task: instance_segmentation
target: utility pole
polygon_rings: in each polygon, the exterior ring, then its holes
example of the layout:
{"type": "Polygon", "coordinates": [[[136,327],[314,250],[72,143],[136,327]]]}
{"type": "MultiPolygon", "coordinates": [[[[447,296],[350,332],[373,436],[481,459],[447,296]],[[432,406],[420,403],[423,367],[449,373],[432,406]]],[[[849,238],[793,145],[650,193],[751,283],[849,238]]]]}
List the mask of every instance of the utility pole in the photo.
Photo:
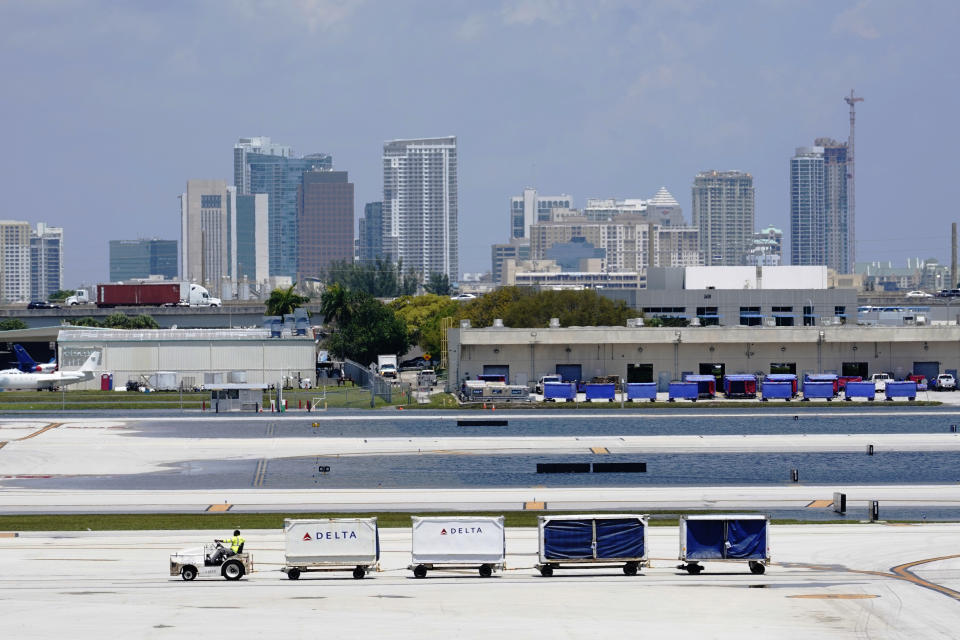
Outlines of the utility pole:
{"type": "Polygon", "coordinates": [[[855,125],[855,103],[864,101],[864,97],[855,97],[853,88],[844,99],[849,106],[850,129],[847,152],[847,195],[848,217],[848,245],[849,266],[852,270],[855,265],[855,251],[856,247],[855,240],[855,172],[854,157],[855,125]]]}

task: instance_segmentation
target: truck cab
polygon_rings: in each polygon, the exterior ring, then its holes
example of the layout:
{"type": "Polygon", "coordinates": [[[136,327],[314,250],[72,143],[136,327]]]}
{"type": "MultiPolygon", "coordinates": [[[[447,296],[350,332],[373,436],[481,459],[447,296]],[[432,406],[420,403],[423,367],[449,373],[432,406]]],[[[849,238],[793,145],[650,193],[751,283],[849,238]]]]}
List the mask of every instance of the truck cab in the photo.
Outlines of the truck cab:
{"type": "Polygon", "coordinates": [[[195,284],[191,284],[188,302],[189,306],[216,307],[221,307],[222,303],[221,299],[210,296],[205,287],[195,284]]]}
{"type": "Polygon", "coordinates": [[[74,294],[66,298],[64,302],[64,306],[76,306],[80,304],[88,304],[91,302],[88,290],[84,289],[76,289],[74,294]]]}

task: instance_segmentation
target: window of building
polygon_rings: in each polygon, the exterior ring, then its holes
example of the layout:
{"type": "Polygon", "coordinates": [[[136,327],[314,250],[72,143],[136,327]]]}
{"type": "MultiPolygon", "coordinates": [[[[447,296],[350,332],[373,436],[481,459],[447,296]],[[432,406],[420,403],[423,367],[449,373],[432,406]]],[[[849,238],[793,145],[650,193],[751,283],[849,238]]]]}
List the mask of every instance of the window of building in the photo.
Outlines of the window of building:
{"type": "Polygon", "coordinates": [[[696,315],[700,319],[702,326],[719,325],[718,307],[697,307],[696,315]]]}
{"type": "Polygon", "coordinates": [[[740,307],[740,320],[739,324],[742,326],[758,326],[762,325],[762,316],[759,305],[755,307],[751,306],[746,307],[740,307]]]}
{"type": "Polygon", "coordinates": [[[816,326],[816,317],[814,314],[814,307],[805,305],[803,307],[803,326],[816,326]]]}
{"type": "Polygon", "coordinates": [[[217,209],[221,208],[221,195],[201,195],[201,208],[208,209],[217,209]]]}
{"type": "Polygon", "coordinates": [[[796,375],[796,363],[770,363],[770,374],[792,374],[796,375]]]}

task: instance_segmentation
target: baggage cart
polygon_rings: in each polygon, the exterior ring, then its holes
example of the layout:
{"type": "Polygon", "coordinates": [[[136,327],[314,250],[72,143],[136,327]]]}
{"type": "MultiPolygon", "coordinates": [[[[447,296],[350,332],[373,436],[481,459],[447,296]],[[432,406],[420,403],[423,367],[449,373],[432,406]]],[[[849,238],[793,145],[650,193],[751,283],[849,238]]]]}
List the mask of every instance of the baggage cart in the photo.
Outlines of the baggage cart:
{"type": "Polygon", "coordinates": [[[713,399],[716,394],[716,387],[717,379],[713,375],[697,374],[687,374],[684,379],[685,382],[694,383],[698,384],[698,396],[704,398],[713,399]]]}
{"type": "Polygon", "coordinates": [[[636,575],[647,560],[645,541],[647,516],[630,514],[604,514],[593,515],[540,516],[538,520],[539,562],[536,566],[543,577],[550,577],[558,568],[576,568],[621,567],[624,574],[629,576],[636,575]]]}
{"type": "Polygon", "coordinates": [[[573,402],[576,398],[576,388],[574,383],[566,382],[545,382],[543,385],[543,391],[544,401],[552,401],[557,402],[562,400],[566,402],[573,402]]]}
{"type": "Polygon", "coordinates": [[[831,402],[835,394],[835,388],[833,383],[828,381],[805,381],[803,389],[803,401],[808,401],[811,399],[825,399],[831,402]]]}
{"type": "Polygon", "coordinates": [[[480,577],[489,578],[495,570],[503,570],[505,566],[505,529],[503,516],[422,517],[412,516],[412,564],[408,567],[416,578],[425,578],[429,570],[478,569],[480,577]]]}
{"type": "Polygon", "coordinates": [[[905,398],[912,402],[916,399],[917,391],[917,383],[913,381],[891,381],[886,383],[886,387],[884,392],[887,400],[891,401],[895,398],[905,398]]]}
{"type": "Polygon", "coordinates": [[[871,381],[851,381],[846,382],[844,393],[846,401],[851,401],[855,398],[864,398],[870,401],[874,401],[875,397],[875,383],[871,381]]]}
{"type": "Polygon", "coordinates": [[[821,383],[828,382],[831,384],[833,391],[833,395],[838,395],[840,388],[840,380],[838,374],[822,373],[815,373],[813,374],[806,374],[804,378],[804,387],[809,382],[821,383]]]}
{"type": "Polygon", "coordinates": [[[757,394],[757,379],[755,375],[751,374],[731,374],[724,377],[724,393],[727,398],[755,398],[757,394]]]}
{"type": "Polygon", "coordinates": [[[585,401],[590,402],[593,400],[603,400],[614,401],[616,392],[616,385],[613,383],[589,383],[585,385],[585,401]]]}
{"type": "Polygon", "coordinates": [[[776,381],[764,380],[761,387],[761,401],[764,402],[773,399],[782,399],[788,402],[792,399],[794,394],[792,390],[793,386],[789,381],[776,381]]]}
{"type": "Polygon", "coordinates": [[[677,399],[688,399],[696,403],[699,395],[698,386],[696,382],[670,382],[668,392],[668,401],[673,402],[677,399]]]}
{"type": "Polygon", "coordinates": [[[380,551],[377,518],[303,519],[285,519],[284,524],[285,548],[285,563],[281,570],[292,580],[298,579],[304,572],[352,571],[354,579],[363,579],[368,572],[378,570],[380,551]]]}
{"type": "Polygon", "coordinates": [[[787,382],[791,384],[792,396],[796,396],[798,392],[798,379],[796,374],[769,374],[764,377],[764,385],[768,382],[787,382]]]}
{"type": "Polygon", "coordinates": [[[769,536],[769,519],[768,515],[754,514],[743,515],[712,514],[708,515],[684,515],[680,517],[679,536],[679,560],[683,563],[677,567],[693,575],[699,574],[703,569],[702,562],[747,562],[752,574],[763,574],[770,559],[769,536]]]}
{"type": "Polygon", "coordinates": [[[652,402],[656,401],[657,397],[657,383],[626,383],[627,397],[627,401],[632,401],[648,399],[652,402]]]}

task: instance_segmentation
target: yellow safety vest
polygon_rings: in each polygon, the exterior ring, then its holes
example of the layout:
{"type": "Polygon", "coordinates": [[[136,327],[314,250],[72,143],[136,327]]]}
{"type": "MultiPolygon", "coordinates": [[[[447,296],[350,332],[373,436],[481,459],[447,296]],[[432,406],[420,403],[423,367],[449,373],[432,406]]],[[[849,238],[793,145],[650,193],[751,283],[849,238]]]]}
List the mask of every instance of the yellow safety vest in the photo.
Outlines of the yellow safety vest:
{"type": "Polygon", "coordinates": [[[231,550],[235,553],[239,553],[240,546],[245,542],[244,538],[239,536],[235,536],[230,538],[230,546],[231,550]]]}

